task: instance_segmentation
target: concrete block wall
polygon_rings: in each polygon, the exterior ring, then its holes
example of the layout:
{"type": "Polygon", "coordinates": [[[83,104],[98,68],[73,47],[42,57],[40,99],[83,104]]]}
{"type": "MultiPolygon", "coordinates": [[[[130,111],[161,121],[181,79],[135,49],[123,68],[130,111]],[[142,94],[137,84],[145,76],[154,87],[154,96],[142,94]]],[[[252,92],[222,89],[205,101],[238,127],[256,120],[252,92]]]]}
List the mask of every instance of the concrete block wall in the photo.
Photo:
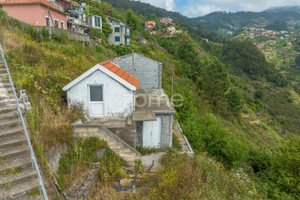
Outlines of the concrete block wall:
{"type": "Polygon", "coordinates": [[[115,128],[117,129],[112,129],[110,130],[120,138],[123,140],[132,147],[135,148],[136,148],[136,130],[132,128],[128,129],[130,128],[121,128],[123,129],[119,128],[115,128]]]}
{"type": "Polygon", "coordinates": [[[172,146],[172,135],[173,119],[173,115],[156,115],[157,117],[161,117],[162,121],[162,130],[161,147],[163,149],[165,149],[172,146]]]}
{"type": "MultiPolygon", "coordinates": [[[[158,89],[162,88],[162,64],[156,61],[149,58],[136,53],[134,55],[134,67],[135,69],[134,76],[138,78],[139,80],[139,89],[158,89]]],[[[132,59],[132,54],[130,54],[117,58],[113,59],[112,61],[127,72],[131,74],[132,75],[133,74],[132,59]]]]}

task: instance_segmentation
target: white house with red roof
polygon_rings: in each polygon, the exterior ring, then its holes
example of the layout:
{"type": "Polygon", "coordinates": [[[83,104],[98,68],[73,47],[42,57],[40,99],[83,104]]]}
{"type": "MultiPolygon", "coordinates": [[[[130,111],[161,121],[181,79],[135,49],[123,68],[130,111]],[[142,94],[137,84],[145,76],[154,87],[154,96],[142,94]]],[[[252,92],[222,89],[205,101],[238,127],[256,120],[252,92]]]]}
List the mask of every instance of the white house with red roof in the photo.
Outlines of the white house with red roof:
{"type": "Polygon", "coordinates": [[[162,88],[162,64],[156,61],[136,53],[134,55],[130,54],[100,63],[81,75],[62,89],[67,92],[68,102],[69,106],[74,105],[81,105],[86,112],[86,116],[90,119],[90,123],[81,125],[83,128],[85,125],[87,130],[90,125],[101,125],[115,133],[120,138],[125,141],[134,148],[137,146],[165,149],[172,146],[172,137],[173,117],[175,110],[173,106],[165,92],[162,88]]]}
{"type": "Polygon", "coordinates": [[[135,92],[138,88],[139,84],[139,79],[135,78],[131,75],[109,60],[96,65],[64,87],[63,90],[67,92],[68,100],[69,105],[81,105],[89,117],[99,118],[117,118],[124,119],[130,115],[135,109],[135,92]]]}

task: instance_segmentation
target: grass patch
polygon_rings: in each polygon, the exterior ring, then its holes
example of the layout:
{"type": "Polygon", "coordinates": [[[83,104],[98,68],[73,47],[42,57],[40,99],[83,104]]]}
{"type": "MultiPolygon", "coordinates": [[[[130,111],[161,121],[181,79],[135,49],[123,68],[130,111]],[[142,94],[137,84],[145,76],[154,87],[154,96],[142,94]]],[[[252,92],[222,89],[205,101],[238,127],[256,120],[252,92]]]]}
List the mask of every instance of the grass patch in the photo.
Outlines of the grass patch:
{"type": "Polygon", "coordinates": [[[39,186],[36,187],[29,192],[31,193],[28,193],[28,196],[36,196],[40,195],[40,193],[39,186]]]}
{"type": "Polygon", "coordinates": [[[177,150],[180,151],[182,150],[182,147],[179,141],[178,140],[177,136],[173,134],[172,137],[172,147],[177,150]]]}
{"type": "Polygon", "coordinates": [[[6,160],[6,157],[0,157],[0,162],[2,162],[6,160]]]}
{"type": "Polygon", "coordinates": [[[16,174],[20,173],[23,169],[22,167],[13,167],[9,168],[9,169],[4,171],[0,173],[0,177],[2,175],[12,174],[16,174]]]}
{"type": "Polygon", "coordinates": [[[1,110],[0,114],[5,114],[11,112],[11,110],[10,109],[6,109],[2,111],[1,110]]]}
{"type": "Polygon", "coordinates": [[[74,180],[75,180],[85,172],[91,166],[93,162],[100,162],[100,158],[97,157],[95,153],[102,148],[107,148],[107,142],[101,141],[97,138],[91,138],[85,139],[80,139],[68,148],[68,153],[63,154],[60,159],[59,163],[58,176],[57,178],[61,188],[66,188],[70,186],[74,180]]]}
{"type": "Polygon", "coordinates": [[[10,189],[12,186],[12,182],[7,182],[3,184],[2,187],[4,189],[10,189]]]}
{"type": "Polygon", "coordinates": [[[143,155],[146,155],[159,152],[162,151],[160,149],[150,148],[146,147],[148,148],[142,147],[138,147],[135,149],[143,155]]]}

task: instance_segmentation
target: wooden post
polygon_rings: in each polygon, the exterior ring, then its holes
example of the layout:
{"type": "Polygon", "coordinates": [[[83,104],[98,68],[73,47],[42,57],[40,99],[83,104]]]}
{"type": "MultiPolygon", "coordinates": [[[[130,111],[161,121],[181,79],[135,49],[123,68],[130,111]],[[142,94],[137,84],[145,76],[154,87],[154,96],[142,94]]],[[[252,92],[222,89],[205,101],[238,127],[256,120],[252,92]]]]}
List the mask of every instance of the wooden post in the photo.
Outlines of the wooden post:
{"type": "Polygon", "coordinates": [[[132,63],[133,77],[133,84],[135,87],[134,78],[135,71],[134,66],[134,49],[132,49],[132,63]]]}

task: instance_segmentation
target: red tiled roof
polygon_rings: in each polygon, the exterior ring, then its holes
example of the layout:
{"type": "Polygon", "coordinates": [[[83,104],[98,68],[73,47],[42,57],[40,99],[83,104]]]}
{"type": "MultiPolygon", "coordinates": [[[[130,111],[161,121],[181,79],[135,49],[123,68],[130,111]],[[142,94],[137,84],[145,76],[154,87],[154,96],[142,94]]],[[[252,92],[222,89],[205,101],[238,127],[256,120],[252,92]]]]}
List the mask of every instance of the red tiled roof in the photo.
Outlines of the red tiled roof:
{"type": "Polygon", "coordinates": [[[22,5],[31,4],[40,4],[48,8],[61,13],[61,14],[68,15],[68,14],[59,9],[52,4],[46,0],[0,0],[0,5],[20,5],[24,4],[22,5]]]}
{"type": "Polygon", "coordinates": [[[109,60],[100,63],[98,64],[104,67],[112,72],[127,82],[134,86],[138,89],[139,87],[139,79],[135,77],[134,80],[134,85],[133,84],[133,76],[109,60]]]}

